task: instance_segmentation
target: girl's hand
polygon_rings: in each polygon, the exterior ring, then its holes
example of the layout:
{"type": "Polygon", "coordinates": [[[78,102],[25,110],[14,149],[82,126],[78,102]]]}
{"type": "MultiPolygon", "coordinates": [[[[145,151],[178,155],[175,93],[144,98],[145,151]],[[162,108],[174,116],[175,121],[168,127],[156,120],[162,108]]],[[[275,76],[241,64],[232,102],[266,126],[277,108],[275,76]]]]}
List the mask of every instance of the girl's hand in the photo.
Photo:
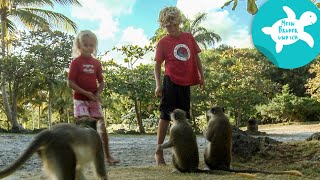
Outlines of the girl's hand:
{"type": "Polygon", "coordinates": [[[97,101],[98,100],[97,96],[92,93],[93,92],[86,91],[85,96],[87,96],[90,100],[95,101],[97,101]]]}
{"type": "Polygon", "coordinates": [[[97,92],[95,95],[97,99],[97,102],[98,100],[101,104],[102,100],[101,97],[97,92]]]}

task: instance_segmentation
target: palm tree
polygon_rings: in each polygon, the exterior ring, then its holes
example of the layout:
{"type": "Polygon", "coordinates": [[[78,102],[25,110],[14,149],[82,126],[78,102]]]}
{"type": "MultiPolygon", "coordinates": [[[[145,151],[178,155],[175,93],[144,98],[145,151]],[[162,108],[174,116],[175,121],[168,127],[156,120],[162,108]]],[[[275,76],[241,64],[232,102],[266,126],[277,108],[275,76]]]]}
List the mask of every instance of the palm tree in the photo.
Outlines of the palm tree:
{"type": "Polygon", "coordinates": [[[195,17],[195,19],[194,20],[190,20],[185,17],[183,17],[184,21],[182,23],[182,31],[190,32],[194,37],[196,41],[206,49],[208,45],[212,45],[212,46],[217,42],[221,41],[221,37],[212,30],[209,30],[199,25],[206,19],[207,13],[198,13],[195,17]]]}
{"type": "MultiPolygon", "coordinates": [[[[14,34],[17,28],[12,20],[15,20],[19,23],[23,25],[27,28],[31,30],[45,30],[50,31],[54,27],[62,28],[68,31],[76,31],[77,27],[75,23],[68,18],[62,14],[47,10],[35,7],[40,7],[49,6],[54,7],[54,4],[69,5],[81,5],[77,0],[0,0],[0,10],[1,32],[1,48],[2,60],[6,55],[6,46],[8,45],[6,41],[10,35],[14,34]]],[[[12,124],[12,129],[22,130],[23,128],[12,115],[8,100],[6,89],[6,79],[2,77],[1,88],[5,111],[7,118],[12,124]]]]}
{"type": "MultiPolygon", "coordinates": [[[[185,32],[190,32],[194,37],[197,42],[198,43],[205,48],[206,50],[208,46],[212,46],[213,45],[217,42],[221,41],[221,37],[212,30],[209,30],[199,25],[206,19],[207,13],[200,13],[196,15],[194,20],[187,19],[183,14],[182,21],[181,30],[185,32]]],[[[150,39],[152,43],[158,42],[162,37],[166,35],[166,30],[163,28],[159,27],[156,31],[154,36],[150,39]]]]}

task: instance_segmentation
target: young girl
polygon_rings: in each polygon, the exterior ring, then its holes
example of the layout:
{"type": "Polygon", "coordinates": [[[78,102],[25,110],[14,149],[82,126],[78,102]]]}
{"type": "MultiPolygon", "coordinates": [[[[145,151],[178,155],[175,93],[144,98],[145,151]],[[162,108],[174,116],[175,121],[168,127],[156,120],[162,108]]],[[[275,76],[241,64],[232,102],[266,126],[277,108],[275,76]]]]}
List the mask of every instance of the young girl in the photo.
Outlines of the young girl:
{"type": "Polygon", "coordinates": [[[158,165],[165,164],[163,152],[159,147],[164,141],[170,119],[170,113],[176,108],[186,111],[188,120],[190,116],[189,112],[190,108],[190,86],[200,84],[201,88],[204,89],[204,78],[201,61],[198,55],[201,51],[192,34],[185,32],[181,32],[179,27],[182,17],[180,11],[175,7],[167,7],[160,11],[159,20],[160,26],[166,29],[167,35],[160,39],[156,47],[155,64],[154,71],[156,84],[155,95],[161,97],[160,110],[160,120],[158,125],[157,140],[158,147],[155,154],[155,158],[158,165]],[[163,87],[161,87],[160,79],[161,73],[161,65],[165,60],[165,71],[163,81],[163,87]]]}
{"type": "Polygon", "coordinates": [[[101,63],[96,59],[92,56],[95,56],[97,52],[97,45],[98,43],[96,35],[90,31],[85,30],[80,32],[77,36],[74,41],[72,53],[73,58],[74,58],[70,65],[70,68],[68,78],[68,86],[73,89],[74,109],[74,114],[76,121],[83,117],[88,117],[96,119],[97,123],[97,130],[100,135],[102,142],[104,146],[105,154],[108,163],[111,164],[119,163],[119,160],[114,159],[110,154],[109,148],[108,135],[106,129],[102,112],[100,95],[103,90],[104,86],[101,63]]]}

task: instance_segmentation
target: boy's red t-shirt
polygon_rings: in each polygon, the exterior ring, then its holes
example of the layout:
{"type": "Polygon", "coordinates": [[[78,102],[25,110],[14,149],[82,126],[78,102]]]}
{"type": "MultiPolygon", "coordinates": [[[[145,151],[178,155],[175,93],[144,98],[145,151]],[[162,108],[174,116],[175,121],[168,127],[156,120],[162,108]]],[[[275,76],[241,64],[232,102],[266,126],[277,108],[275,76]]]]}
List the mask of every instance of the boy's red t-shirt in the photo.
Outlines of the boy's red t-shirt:
{"type": "MultiPolygon", "coordinates": [[[[81,88],[87,91],[94,93],[96,92],[98,87],[97,84],[97,80],[99,83],[103,82],[102,67],[100,62],[96,59],[92,57],[80,56],[71,61],[70,68],[68,76],[68,80],[70,80],[74,82],[81,88]]],[[[73,99],[86,101],[90,100],[89,98],[84,95],[74,91],[73,95],[73,99]]]]}
{"type": "Polygon", "coordinates": [[[182,32],[178,37],[167,35],[162,38],[157,44],[155,60],[161,63],[165,60],[165,75],[169,76],[172,82],[178,85],[187,86],[195,85],[200,83],[200,78],[198,70],[198,66],[196,56],[196,54],[200,53],[201,51],[192,34],[186,32],[182,32]]]}

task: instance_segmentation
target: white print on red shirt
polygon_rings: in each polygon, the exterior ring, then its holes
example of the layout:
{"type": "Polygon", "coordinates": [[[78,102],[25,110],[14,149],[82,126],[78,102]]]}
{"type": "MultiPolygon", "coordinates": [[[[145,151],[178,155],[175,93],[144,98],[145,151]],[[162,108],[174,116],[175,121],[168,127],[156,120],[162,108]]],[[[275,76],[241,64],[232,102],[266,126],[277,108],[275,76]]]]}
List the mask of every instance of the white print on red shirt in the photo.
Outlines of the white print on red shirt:
{"type": "Polygon", "coordinates": [[[91,74],[95,73],[94,72],[94,66],[90,64],[83,64],[83,68],[84,66],[83,71],[83,72],[91,74]]]}
{"type": "Polygon", "coordinates": [[[174,51],[174,56],[179,60],[183,61],[187,61],[190,57],[190,50],[187,45],[183,44],[179,44],[175,46],[174,51]]]}

